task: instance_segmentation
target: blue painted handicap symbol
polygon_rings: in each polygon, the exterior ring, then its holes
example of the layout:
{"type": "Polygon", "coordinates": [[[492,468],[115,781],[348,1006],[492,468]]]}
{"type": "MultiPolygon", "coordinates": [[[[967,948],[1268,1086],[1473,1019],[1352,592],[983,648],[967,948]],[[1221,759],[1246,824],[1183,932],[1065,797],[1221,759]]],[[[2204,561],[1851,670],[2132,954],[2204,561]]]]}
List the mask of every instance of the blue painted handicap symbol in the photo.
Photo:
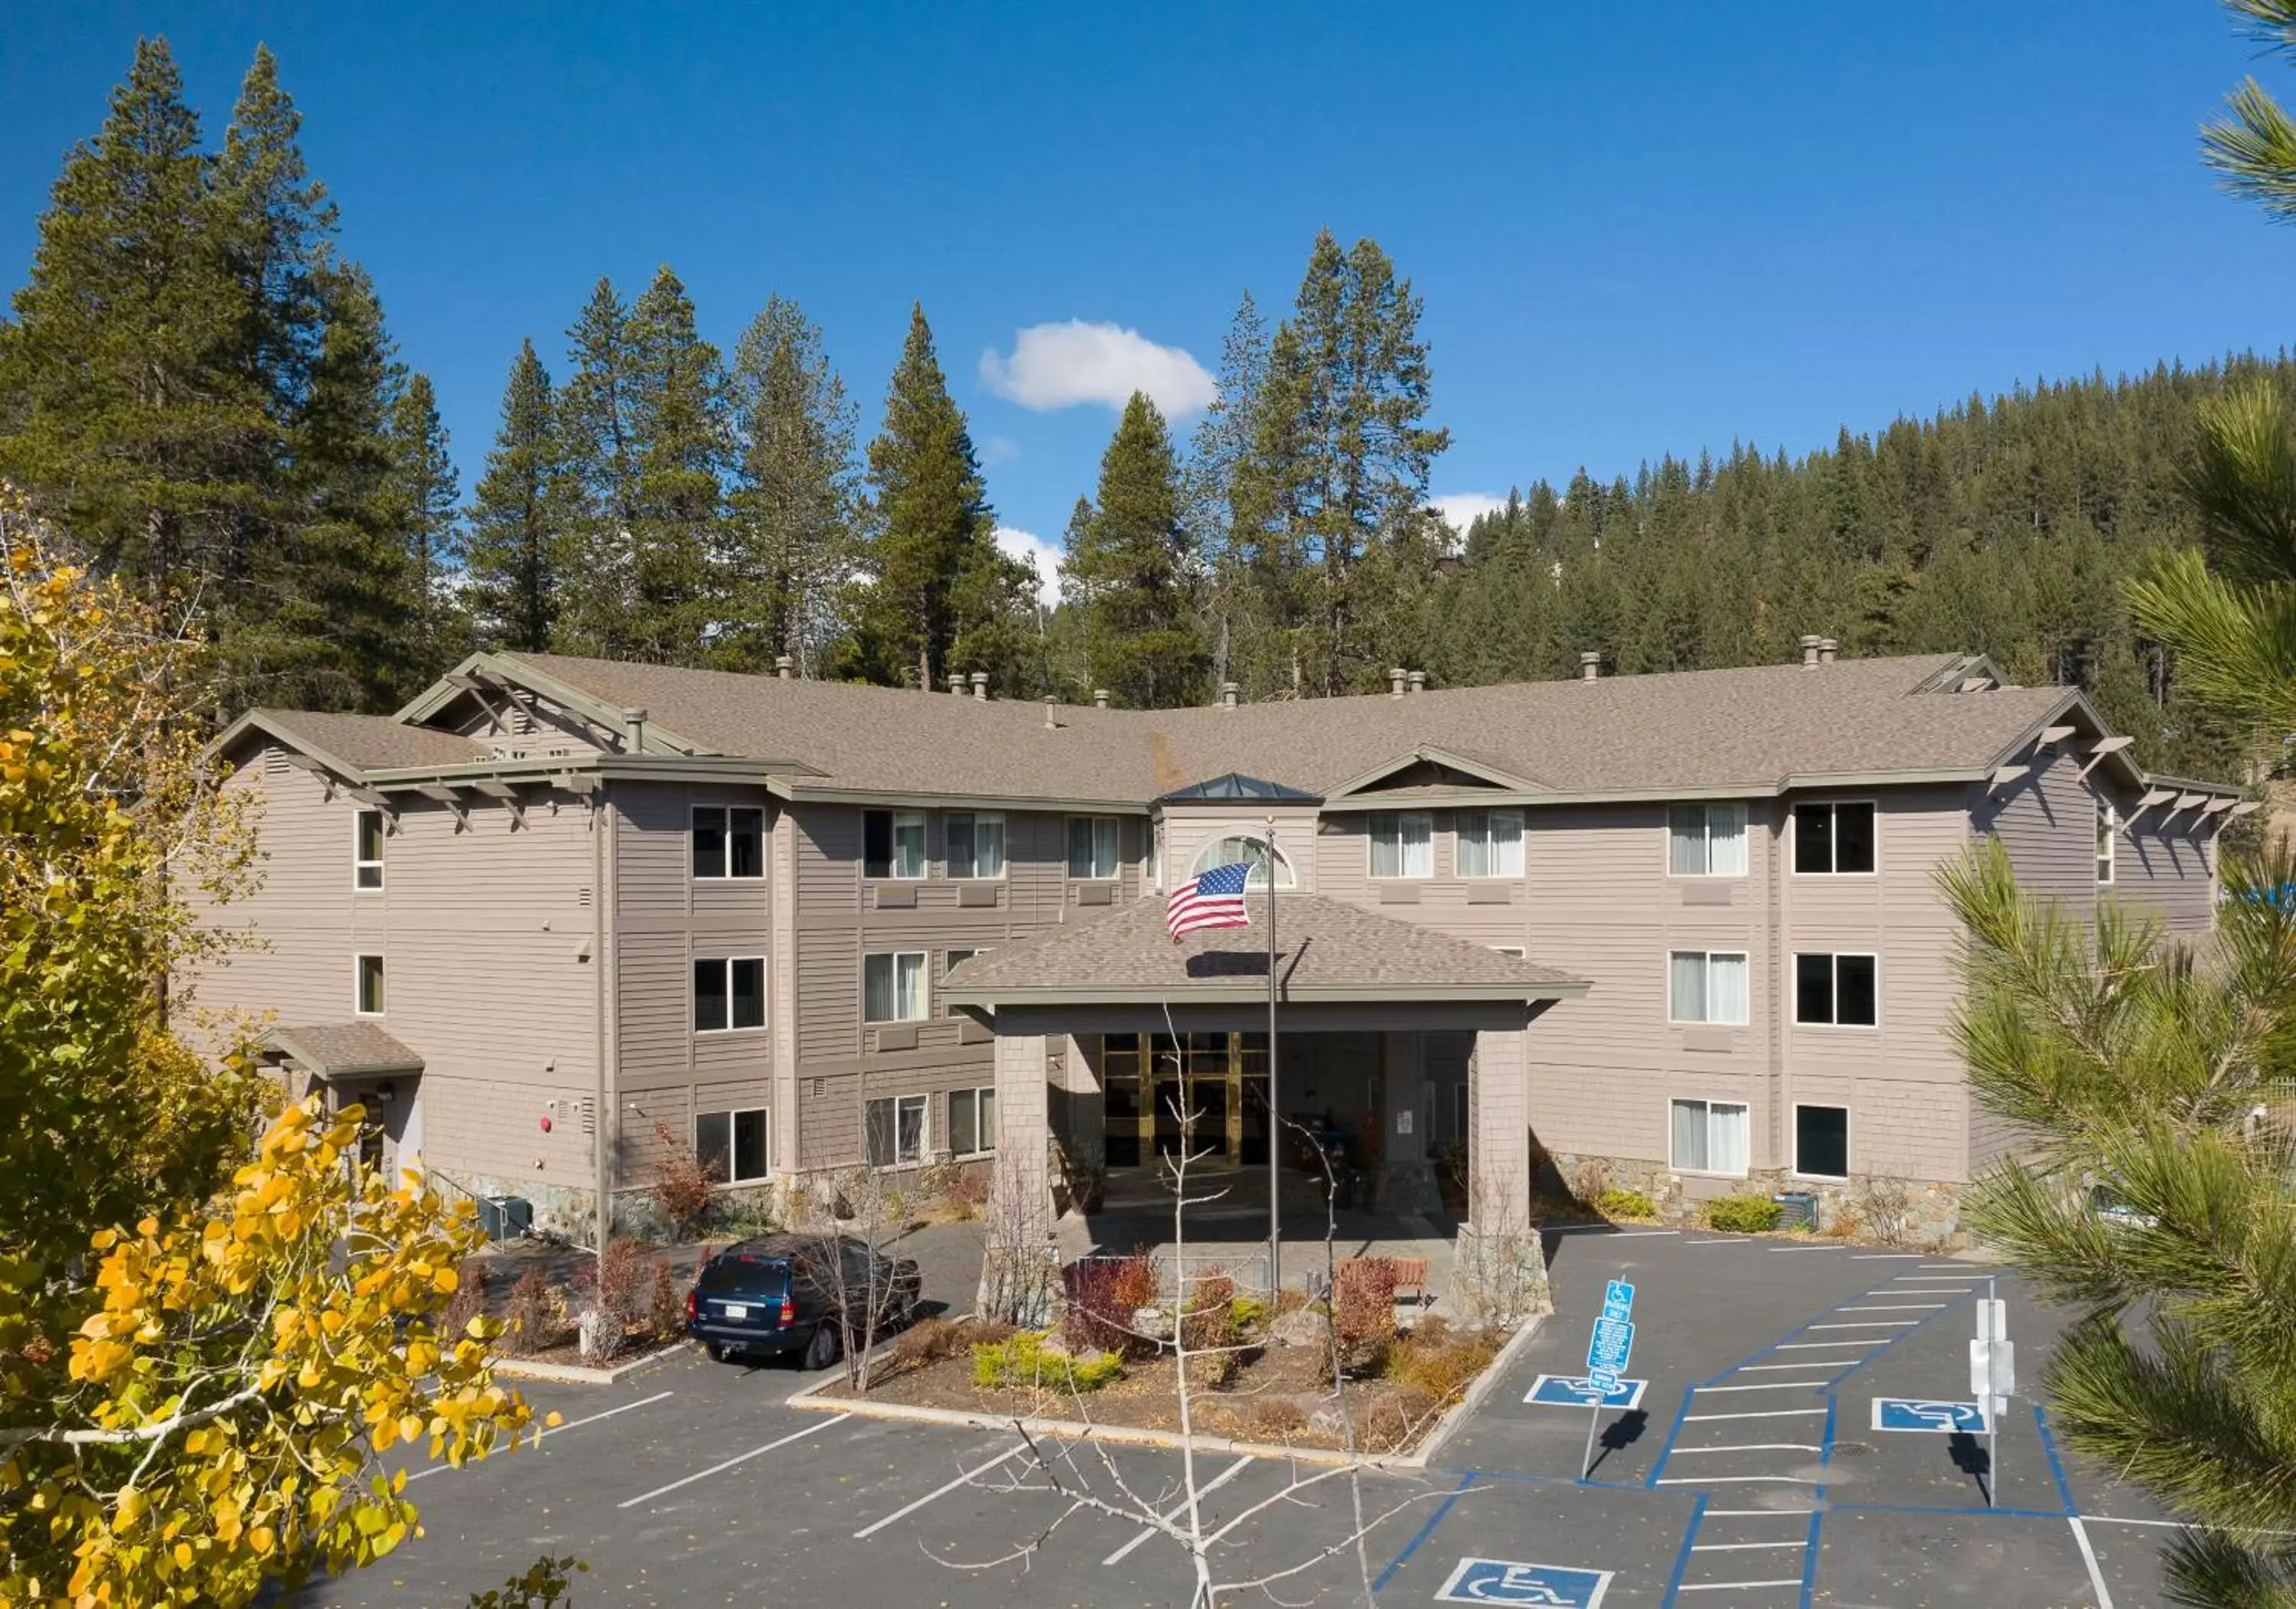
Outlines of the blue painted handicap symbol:
{"type": "Polygon", "coordinates": [[[1605,1317],[1595,1322],[1587,1354],[1587,1366],[1590,1372],[1597,1371],[1612,1374],[1623,1373],[1630,1359],[1636,1326],[1632,1323],[1605,1317]]]}
{"type": "Polygon", "coordinates": [[[1601,1383],[1594,1376],[1567,1376],[1540,1374],[1523,1400],[1532,1404],[1585,1408],[1598,1406],[1607,1408],[1627,1410],[1638,1407],[1646,1383],[1645,1380],[1608,1376],[1601,1383]]]}
{"type": "Polygon", "coordinates": [[[1540,1606],[1544,1609],[1599,1609],[1613,1572],[1478,1558],[1464,1558],[1435,1597],[1437,1602],[1540,1606]]]}
{"type": "Polygon", "coordinates": [[[1939,1433],[1984,1433],[1988,1427],[1983,1408],[1978,1402],[1879,1398],[1874,1400],[1872,1428],[1876,1431],[1939,1433]]]}

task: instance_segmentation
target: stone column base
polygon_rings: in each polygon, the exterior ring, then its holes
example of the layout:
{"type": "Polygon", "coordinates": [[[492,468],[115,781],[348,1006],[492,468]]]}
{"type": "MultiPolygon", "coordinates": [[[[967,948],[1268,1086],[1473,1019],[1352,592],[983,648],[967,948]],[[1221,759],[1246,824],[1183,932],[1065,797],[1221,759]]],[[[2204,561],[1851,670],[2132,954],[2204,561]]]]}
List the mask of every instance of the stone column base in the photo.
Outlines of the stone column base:
{"type": "Polygon", "coordinates": [[[1432,1166],[1422,1159],[1382,1162],[1374,1189],[1374,1209],[1380,1213],[1405,1215],[1425,1215],[1441,1211],[1440,1194],[1432,1166]]]}
{"type": "Polygon", "coordinates": [[[1554,1311],[1541,1240],[1535,1227],[1486,1233],[1464,1223],[1457,1229],[1448,1301],[1455,1323],[1512,1327],[1530,1318],[1554,1311]]]}

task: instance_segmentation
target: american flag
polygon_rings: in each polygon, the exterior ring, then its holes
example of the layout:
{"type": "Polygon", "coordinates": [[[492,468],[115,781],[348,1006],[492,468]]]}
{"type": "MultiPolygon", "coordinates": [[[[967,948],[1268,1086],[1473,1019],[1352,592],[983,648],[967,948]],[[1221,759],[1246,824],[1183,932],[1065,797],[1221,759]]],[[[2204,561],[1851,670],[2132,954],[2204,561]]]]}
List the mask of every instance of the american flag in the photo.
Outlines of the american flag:
{"type": "Polygon", "coordinates": [[[1254,865],[1246,861],[1222,865],[1207,870],[1177,887],[1168,899],[1168,930],[1175,943],[1188,932],[1248,926],[1244,889],[1254,865]]]}

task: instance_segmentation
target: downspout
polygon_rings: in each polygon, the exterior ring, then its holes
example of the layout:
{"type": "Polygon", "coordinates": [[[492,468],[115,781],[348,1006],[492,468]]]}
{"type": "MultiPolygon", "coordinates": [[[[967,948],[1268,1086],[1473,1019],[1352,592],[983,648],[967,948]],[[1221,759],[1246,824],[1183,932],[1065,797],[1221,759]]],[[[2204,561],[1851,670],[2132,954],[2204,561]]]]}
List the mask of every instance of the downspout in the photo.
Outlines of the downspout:
{"type": "Polygon", "coordinates": [[[610,1070],[606,903],[609,898],[611,867],[604,839],[611,824],[603,779],[592,799],[594,880],[592,953],[594,968],[594,1121],[593,1125],[594,1206],[594,1250],[601,1258],[610,1235],[611,1181],[610,1159],[613,1129],[610,1070]]]}

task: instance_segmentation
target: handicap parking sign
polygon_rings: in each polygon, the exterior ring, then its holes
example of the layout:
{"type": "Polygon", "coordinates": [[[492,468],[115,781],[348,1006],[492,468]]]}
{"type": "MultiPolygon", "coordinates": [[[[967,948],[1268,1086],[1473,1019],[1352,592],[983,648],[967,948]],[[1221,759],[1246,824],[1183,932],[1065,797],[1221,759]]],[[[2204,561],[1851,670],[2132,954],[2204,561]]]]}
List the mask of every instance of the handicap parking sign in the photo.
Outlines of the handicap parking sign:
{"type": "Polygon", "coordinates": [[[1603,1314],[1603,1318],[1622,1323],[1630,1320],[1636,1288],[1631,1283],[1614,1278],[1607,1281],[1603,1314]]]}
{"type": "Polygon", "coordinates": [[[1462,1559],[1435,1597],[1439,1602],[1538,1606],[1542,1609],[1599,1609],[1613,1572],[1472,1557],[1462,1559]]]}
{"type": "Polygon", "coordinates": [[[1585,1408],[1598,1406],[1610,1409],[1630,1410],[1639,1406],[1646,1383],[1645,1380],[1611,1376],[1570,1376],[1540,1374],[1523,1400],[1531,1404],[1585,1408]]]}
{"type": "Polygon", "coordinates": [[[1587,1356],[1588,1371],[1618,1375],[1626,1368],[1630,1359],[1636,1326],[1631,1323],[1605,1317],[1595,1321],[1587,1356]]]}
{"type": "Polygon", "coordinates": [[[1935,1433],[1985,1433],[1988,1426],[1983,1407],[1978,1402],[1905,1399],[1877,1398],[1874,1400],[1872,1428],[1876,1431],[1935,1433]]]}

